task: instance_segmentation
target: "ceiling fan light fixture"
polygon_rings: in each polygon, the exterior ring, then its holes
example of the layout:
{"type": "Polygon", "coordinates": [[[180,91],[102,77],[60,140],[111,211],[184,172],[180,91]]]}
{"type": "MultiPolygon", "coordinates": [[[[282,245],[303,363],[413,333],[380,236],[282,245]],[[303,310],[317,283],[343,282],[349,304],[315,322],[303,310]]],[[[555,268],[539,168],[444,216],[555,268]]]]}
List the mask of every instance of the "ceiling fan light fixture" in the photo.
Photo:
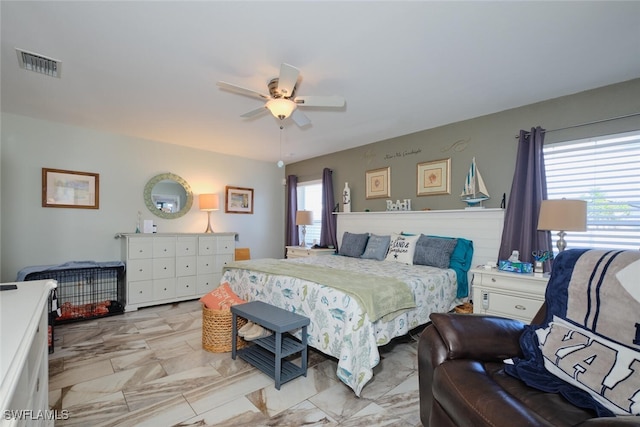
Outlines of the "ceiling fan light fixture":
{"type": "Polygon", "coordinates": [[[272,99],[267,102],[266,106],[273,115],[281,120],[283,120],[291,116],[291,115],[296,108],[296,103],[288,99],[280,98],[275,98],[277,99],[272,99]]]}

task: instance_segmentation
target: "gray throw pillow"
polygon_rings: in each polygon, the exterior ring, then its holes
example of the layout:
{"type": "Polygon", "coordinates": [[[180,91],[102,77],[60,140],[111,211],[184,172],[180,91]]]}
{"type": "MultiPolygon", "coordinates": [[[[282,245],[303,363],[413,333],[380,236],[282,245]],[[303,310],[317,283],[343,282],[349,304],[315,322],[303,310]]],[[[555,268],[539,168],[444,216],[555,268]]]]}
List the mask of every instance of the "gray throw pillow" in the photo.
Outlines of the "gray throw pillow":
{"type": "Polygon", "coordinates": [[[338,254],[351,257],[361,257],[365,249],[369,236],[367,233],[359,234],[353,234],[346,231],[343,235],[341,246],[338,254]]]}
{"type": "Polygon", "coordinates": [[[372,234],[370,235],[364,252],[361,257],[365,259],[373,259],[381,261],[385,259],[389,246],[390,242],[390,236],[380,236],[372,234]]]}
{"type": "Polygon", "coordinates": [[[442,238],[432,237],[421,235],[417,242],[414,257],[414,264],[431,266],[445,269],[449,267],[451,255],[453,252],[457,244],[457,239],[442,238]]]}

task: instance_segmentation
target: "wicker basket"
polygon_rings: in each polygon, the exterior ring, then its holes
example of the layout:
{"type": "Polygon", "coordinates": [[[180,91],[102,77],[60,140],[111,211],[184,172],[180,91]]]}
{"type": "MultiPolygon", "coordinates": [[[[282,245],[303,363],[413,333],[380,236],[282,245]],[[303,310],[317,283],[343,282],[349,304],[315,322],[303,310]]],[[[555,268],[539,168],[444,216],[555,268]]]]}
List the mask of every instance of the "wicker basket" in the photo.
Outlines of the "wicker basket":
{"type": "Polygon", "coordinates": [[[464,304],[459,305],[454,308],[455,313],[468,314],[472,314],[473,312],[473,304],[469,302],[462,303],[464,304]]]}
{"type": "MultiPolygon", "coordinates": [[[[202,345],[205,350],[217,353],[232,351],[232,313],[228,310],[222,310],[208,309],[203,304],[202,327],[202,345]]],[[[239,329],[248,322],[244,319],[237,316],[237,329],[239,329]]],[[[239,337],[237,337],[237,350],[244,347],[248,344],[239,337]]]]}

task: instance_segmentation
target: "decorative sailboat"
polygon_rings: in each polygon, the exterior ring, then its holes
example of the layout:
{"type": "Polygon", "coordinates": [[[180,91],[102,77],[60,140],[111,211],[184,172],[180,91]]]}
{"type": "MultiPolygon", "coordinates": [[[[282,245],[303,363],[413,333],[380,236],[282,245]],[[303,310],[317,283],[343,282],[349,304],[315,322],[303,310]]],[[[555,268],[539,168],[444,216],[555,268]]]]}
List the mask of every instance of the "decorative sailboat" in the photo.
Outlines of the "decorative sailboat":
{"type": "Polygon", "coordinates": [[[484,182],[476,166],[476,162],[474,157],[467,175],[465,181],[464,189],[460,196],[462,200],[468,204],[468,208],[481,208],[481,202],[490,198],[484,182]]]}

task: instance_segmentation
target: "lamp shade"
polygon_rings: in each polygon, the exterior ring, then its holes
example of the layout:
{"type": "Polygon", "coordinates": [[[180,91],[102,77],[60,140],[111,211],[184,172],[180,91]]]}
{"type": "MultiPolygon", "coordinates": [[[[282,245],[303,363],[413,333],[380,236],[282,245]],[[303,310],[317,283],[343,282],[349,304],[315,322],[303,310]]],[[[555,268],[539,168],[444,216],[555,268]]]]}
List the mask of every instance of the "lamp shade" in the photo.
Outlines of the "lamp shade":
{"type": "Polygon", "coordinates": [[[274,116],[282,120],[289,117],[293,112],[296,108],[296,104],[292,101],[287,99],[279,98],[275,98],[277,99],[272,99],[267,102],[266,106],[274,116]]]}
{"type": "Polygon", "coordinates": [[[312,225],[313,223],[313,212],[311,211],[302,210],[296,212],[296,225],[312,225]]]}
{"type": "Polygon", "coordinates": [[[201,194],[199,197],[199,206],[200,210],[205,211],[213,211],[219,209],[219,198],[218,194],[201,194]]]}
{"type": "Polygon", "coordinates": [[[586,219],[587,205],[586,201],[578,200],[559,199],[557,200],[543,200],[541,204],[538,221],[538,230],[576,231],[586,231],[586,219]]]}

